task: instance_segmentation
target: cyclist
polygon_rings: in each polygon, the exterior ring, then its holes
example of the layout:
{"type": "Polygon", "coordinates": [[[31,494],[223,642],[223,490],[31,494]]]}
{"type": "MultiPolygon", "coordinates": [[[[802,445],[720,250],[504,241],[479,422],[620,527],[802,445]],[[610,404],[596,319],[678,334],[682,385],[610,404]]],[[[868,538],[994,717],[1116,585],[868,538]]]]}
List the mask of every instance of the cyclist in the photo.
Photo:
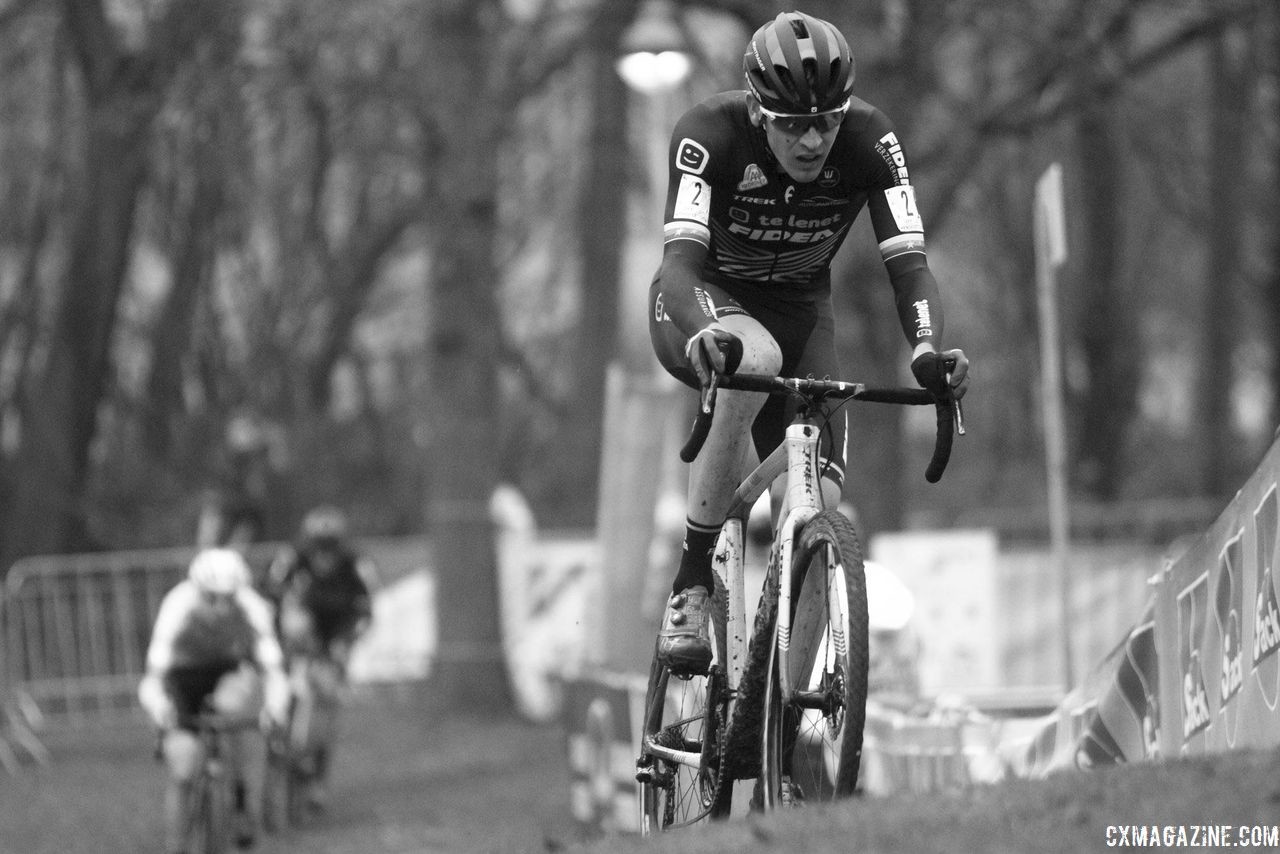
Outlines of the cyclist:
{"type": "MultiPolygon", "coordinates": [[[[746,89],[717,94],[694,106],[679,119],[672,135],[662,261],[649,292],[649,326],[654,351],[666,371],[696,389],[716,371],[839,377],[831,293],[831,262],[863,206],[867,207],[911,354],[910,368],[918,384],[939,394],[964,395],[969,361],[960,349],[942,350],[943,314],[938,285],[927,263],[923,228],[903,147],[893,124],[880,110],[853,95],[854,59],[843,35],[832,24],[799,12],[786,12],[760,27],[748,43],[743,60],[746,89]],[[943,358],[956,361],[949,373],[943,358]]],[[[712,553],[735,488],[755,452],[761,459],[780,443],[791,414],[787,400],[754,392],[721,391],[708,439],[690,469],[686,528],[682,554],[659,634],[658,657],[675,672],[705,672],[711,658],[706,602],[712,586],[712,553]]],[[[823,443],[823,493],[829,506],[836,506],[843,482],[845,422],[838,416],[823,443]]]]}
{"type": "MultiPolygon", "coordinates": [[[[372,565],[347,543],[347,516],[339,508],[323,504],[305,514],[297,544],[281,550],[268,571],[267,593],[277,604],[277,625],[294,680],[308,677],[301,667],[309,657],[330,665],[319,672],[333,676],[321,683],[306,683],[322,693],[326,707],[335,711],[340,688],[344,681],[353,642],[368,628],[371,620],[371,599],[372,565]]],[[[334,720],[330,717],[316,733],[321,742],[315,751],[308,800],[313,807],[322,808],[327,798],[326,786],[333,745],[334,720]]]]}
{"type": "MultiPolygon", "coordinates": [[[[275,636],[270,605],[252,587],[250,570],[240,553],[223,547],[201,550],[190,563],[187,577],[165,595],[158,610],[146,657],[146,672],[139,686],[139,701],[162,734],[162,752],[171,775],[163,806],[167,851],[181,851],[187,793],[203,759],[194,719],[206,708],[231,720],[282,722],[287,711],[288,693],[281,649],[275,636]]],[[[233,782],[237,842],[244,848],[253,843],[255,821],[248,807],[243,736],[238,730],[230,735],[228,757],[233,782]]]]}

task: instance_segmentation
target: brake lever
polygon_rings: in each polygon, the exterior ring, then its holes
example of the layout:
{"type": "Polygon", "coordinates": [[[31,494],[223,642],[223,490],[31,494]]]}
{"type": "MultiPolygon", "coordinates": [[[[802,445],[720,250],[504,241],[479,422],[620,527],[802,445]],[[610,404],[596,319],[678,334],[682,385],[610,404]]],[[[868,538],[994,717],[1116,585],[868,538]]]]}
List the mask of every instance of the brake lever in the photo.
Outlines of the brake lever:
{"type": "MultiPolygon", "coordinates": [[[[964,426],[963,411],[961,400],[952,393],[952,407],[955,425],[957,434],[962,436],[967,433],[964,426]]],[[[952,375],[949,370],[945,376],[948,388],[951,388],[951,379],[952,375]]]]}
{"type": "Polygon", "coordinates": [[[712,372],[710,382],[701,390],[701,412],[704,414],[711,414],[714,400],[720,377],[720,373],[712,372]]]}

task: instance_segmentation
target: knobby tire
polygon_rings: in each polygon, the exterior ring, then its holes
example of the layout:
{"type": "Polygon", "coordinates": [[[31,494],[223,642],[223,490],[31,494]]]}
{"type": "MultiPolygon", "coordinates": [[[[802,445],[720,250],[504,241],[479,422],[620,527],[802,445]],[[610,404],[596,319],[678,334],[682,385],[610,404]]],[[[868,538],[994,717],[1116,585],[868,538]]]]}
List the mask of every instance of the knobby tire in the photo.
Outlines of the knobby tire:
{"type": "Polygon", "coordinates": [[[782,704],[776,648],[771,648],[764,688],[763,715],[760,728],[760,769],[756,797],[763,809],[795,805],[803,801],[828,801],[853,795],[857,786],[865,722],[868,668],[868,616],[862,551],[852,523],[837,511],[825,510],[804,525],[793,553],[792,635],[789,662],[793,685],[807,692],[807,699],[782,704]],[[833,623],[829,605],[832,594],[843,603],[845,618],[833,623]]]}

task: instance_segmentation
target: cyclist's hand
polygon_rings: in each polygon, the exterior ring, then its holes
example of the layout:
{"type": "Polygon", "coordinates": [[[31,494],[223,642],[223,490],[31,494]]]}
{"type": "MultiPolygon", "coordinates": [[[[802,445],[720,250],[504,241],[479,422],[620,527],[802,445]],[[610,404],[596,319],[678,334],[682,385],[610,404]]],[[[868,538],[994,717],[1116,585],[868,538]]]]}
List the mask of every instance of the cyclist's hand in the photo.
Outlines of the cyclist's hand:
{"type": "Polygon", "coordinates": [[[915,358],[911,364],[911,370],[919,385],[937,395],[947,395],[948,389],[958,401],[967,391],[969,362],[962,350],[952,349],[942,353],[926,352],[915,358]]]}
{"type": "Polygon", "coordinates": [[[720,324],[715,322],[691,336],[686,343],[685,354],[702,385],[708,386],[714,373],[733,373],[740,363],[742,355],[742,342],[738,337],[720,324]]]}

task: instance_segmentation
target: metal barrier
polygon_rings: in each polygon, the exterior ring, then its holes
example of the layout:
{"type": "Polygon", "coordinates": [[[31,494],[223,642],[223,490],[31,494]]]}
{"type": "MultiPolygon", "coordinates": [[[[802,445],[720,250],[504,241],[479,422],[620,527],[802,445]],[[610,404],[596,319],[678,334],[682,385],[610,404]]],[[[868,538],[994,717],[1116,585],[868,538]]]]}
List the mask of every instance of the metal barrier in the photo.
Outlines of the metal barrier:
{"type": "MultiPolygon", "coordinates": [[[[8,718],[14,731],[37,731],[51,727],[83,727],[132,718],[137,710],[136,690],[143,673],[152,624],[164,594],[182,578],[194,552],[193,547],[156,550],[32,557],[19,560],[9,569],[0,603],[5,652],[0,680],[8,718]]],[[[246,555],[255,568],[264,566],[279,544],[258,544],[246,555]]]]}

